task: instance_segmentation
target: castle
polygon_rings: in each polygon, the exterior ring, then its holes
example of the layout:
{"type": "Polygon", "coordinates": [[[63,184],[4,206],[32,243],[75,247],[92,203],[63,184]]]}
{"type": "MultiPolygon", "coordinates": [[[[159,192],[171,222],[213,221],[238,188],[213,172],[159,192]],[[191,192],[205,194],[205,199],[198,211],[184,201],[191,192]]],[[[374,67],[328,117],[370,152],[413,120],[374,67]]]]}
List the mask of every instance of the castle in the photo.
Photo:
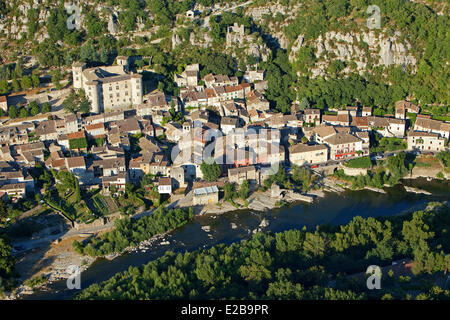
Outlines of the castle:
{"type": "Polygon", "coordinates": [[[107,66],[87,68],[85,63],[79,62],[75,62],[72,67],[74,89],[84,89],[87,97],[92,104],[91,112],[96,113],[101,113],[107,111],[114,111],[141,104],[143,99],[142,75],[129,72],[129,65],[127,57],[119,56],[117,59],[117,66],[107,66]]]}
{"type": "Polygon", "coordinates": [[[227,47],[229,47],[235,44],[243,44],[245,37],[244,25],[239,25],[235,22],[233,26],[229,26],[227,29],[226,40],[227,47]]]}

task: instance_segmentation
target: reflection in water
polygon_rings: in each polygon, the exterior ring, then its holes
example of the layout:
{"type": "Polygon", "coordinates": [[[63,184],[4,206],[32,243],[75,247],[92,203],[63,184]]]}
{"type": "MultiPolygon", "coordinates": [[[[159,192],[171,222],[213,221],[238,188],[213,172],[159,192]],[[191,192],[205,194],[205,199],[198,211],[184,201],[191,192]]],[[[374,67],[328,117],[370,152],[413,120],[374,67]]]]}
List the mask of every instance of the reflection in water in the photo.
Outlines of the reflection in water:
{"type": "MultiPolygon", "coordinates": [[[[280,232],[290,229],[313,228],[318,225],[329,223],[336,225],[348,223],[355,216],[369,217],[390,216],[423,209],[428,201],[448,201],[450,197],[449,191],[450,187],[449,181],[429,181],[423,180],[406,181],[405,184],[433,192],[432,196],[406,193],[401,185],[386,189],[387,195],[370,191],[347,191],[341,194],[329,193],[325,198],[317,199],[311,204],[301,203],[263,213],[246,210],[232,212],[216,216],[205,216],[199,217],[169,235],[164,239],[158,241],[148,250],[144,252],[139,251],[120,256],[111,261],[104,259],[98,259],[87,271],[83,272],[81,281],[83,289],[94,283],[100,282],[108,279],[116,273],[126,270],[131,266],[139,266],[157,258],[161,256],[168,250],[176,252],[190,251],[202,248],[207,248],[220,243],[228,244],[248,238],[258,229],[263,219],[269,224],[262,230],[267,231],[280,232]],[[205,231],[201,226],[210,226],[210,231],[205,231]],[[160,245],[165,241],[169,241],[170,245],[160,245]]],[[[39,291],[23,299],[70,299],[80,290],[66,290],[65,281],[59,281],[50,285],[48,291],[39,291]]]]}

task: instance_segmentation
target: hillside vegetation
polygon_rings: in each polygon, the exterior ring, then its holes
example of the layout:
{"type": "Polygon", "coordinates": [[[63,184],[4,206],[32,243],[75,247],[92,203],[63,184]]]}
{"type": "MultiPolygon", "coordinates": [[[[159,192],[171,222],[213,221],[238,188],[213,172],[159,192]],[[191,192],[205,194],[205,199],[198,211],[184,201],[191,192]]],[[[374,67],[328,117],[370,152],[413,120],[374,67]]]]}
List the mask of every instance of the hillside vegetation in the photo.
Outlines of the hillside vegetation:
{"type": "Polygon", "coordinates": [[[162,257],[139,268],[130,267],[128,271],[121,273],[102,283],[90,286],[79,295],[77,299],[186,299],[282,299],[416,299],[450,298],[450,292],[438,288],[430,275],[441,272],[450,266],[450,256],[446,255],[450,249],[450,237],[447,231],[450,224],[449,208],[435,204],[435,209],[415,212],[407,215],[381,219],[356,217],[348,224],[336,227],[322,226],[310,231],[291,230],[280,233],[256,233],[252,239],[229,245],[219,245],[207,250],[179,253],[168,252],[162,257]],[[364,271],[370,265],[390,265],[392,261],[401,258],[413,258],[414,264],[411,276],[398,278],[389,273],[382,275],[382,289],[369,291],[366,286],[366,281],[353,281],[345,276],[364,271]]]}
{"type": "Polygon", "coordinates": [[[43,1],[37,6],[30,6],[28,1],[15,0],[11,2],[0,1],[1,45],[0,94],[20,89],[20,81],[13,86],[10,82],[23,76],[15,67],[19,63],[26,63],[24,74],[44,75],[47,67],[67,68],[75,61],[81,60],[91,65],[111,64],[117,55],[135,55],[143,58],[135,62],[136,67],[146,69],[145,78],[170,93],[177,93],[172,81],[174,72],[180,72],[187,63],[201,63],[201,76],[210,72],[241,76],[248,68],[266,68],[269,87],[267,94],[273,108],[286,113],[293,100],[306,101],[311,106],[321,108],[337,108],[350,104],[380,107],[390,114],[396,101],[407,97],[422,104],[449,105],[448,91],[450,27],[447,1],[412,2],[405,0],[342,0],[324,1],[316,0],[252,1],[201,0],[179,1],[98,0],[84,2],[81,12],[82,21],[80,30],[69,30],[66,25],[69,14],[64,8],[64,2],[43,1]],[[226,28],[236,23],[245,26],[244,44],[225,46],[226,28]],[[381,29],[368,29],[366,22],[370,15],[365,12],[369,5],[378,5],[381,11],[381,29]],[[195,19],[186,18],[187,9],[195,9],[198,13],[195,19]],[[244,5],[228,12],[227,6],[244,5]],[[27,59],[34,56],[38,61],[27,59]]]}

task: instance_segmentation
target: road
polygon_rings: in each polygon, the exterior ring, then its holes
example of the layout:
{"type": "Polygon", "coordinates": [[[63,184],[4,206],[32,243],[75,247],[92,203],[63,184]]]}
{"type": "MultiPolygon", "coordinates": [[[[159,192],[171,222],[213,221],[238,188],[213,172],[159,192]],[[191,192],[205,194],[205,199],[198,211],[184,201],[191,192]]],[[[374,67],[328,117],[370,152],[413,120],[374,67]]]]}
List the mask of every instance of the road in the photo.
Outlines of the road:
{"type": "MultiPolygon", "coordinates": [[[[108,230],[114,227],[114,221],[110,221],[104,225],[85,229],[79,230],[73,228],[66,232],[54,235],[50,235],[40,238],[14,242],[13,245],[15,247],[23,247],[23,249],[19,251],[19,253],[36,248],[47,246],[57,239],[61,239],[61,240],[77,236],[89,235],[108,230]]],[[[149,215],[157,209],[151,209],[153,210],[144,211],[131,216],[132,219],[139,219],[149,215]]],[[[176,205],[176,203],[166,204],[166,207],[170,207],[176,205]]],[[[183,198],[183,202],[188,198],[188,197],[183,198]]]]}
{"type": "Polygon", "coordinates": [[[237,9],[237,8],[246,6],[252,3],[254,1],[252,0],[251,0],[244,3],[233,6],[229,8],[220,8],[215,12],[211,13],[211,15],[218,15],[225,11],[230,11],[237,9]]]}

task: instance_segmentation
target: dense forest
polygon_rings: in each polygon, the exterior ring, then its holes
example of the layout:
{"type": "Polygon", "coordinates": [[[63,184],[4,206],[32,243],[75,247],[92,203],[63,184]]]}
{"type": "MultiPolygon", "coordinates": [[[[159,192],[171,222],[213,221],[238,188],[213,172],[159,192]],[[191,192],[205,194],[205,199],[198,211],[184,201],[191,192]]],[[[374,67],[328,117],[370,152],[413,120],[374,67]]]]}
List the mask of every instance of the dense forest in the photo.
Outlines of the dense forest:
{"type": "Polygon", "coordinates": [[[193,211],[191,207],[187,210],[177,208],[169,210],[161,206],[149,215],[137,220],[127,217],[115,221],[115,229],[100,236],[100,238],[92,238],[83,243],[74,240],[73,245],[76,251],[82,254],[93,256],[104,256],[113,253],[119,253],[130,246],[134,246],[143,241],[150,239],[151,237],[179,227],[193,218],[193,211]]]}
{"type": "MultiPolygon", "coordinates": [[[[7,291],[11,290],[15,284],[15,278],[17,275],[14,267],[15,263],[15,259],[11,254],[12,247],[10,242],[6,235],[0,233],[0,297],[7,291]]],[[[5,209],[3,203],[4,202],[0,202],[0,211],[3,211],[5,209]]]]}
{"type": "Polygon", "coordinates": [[[280,233],[256,233],[252,239],[229,245],[219,245],[211,248],[182,253],[167,252],[164,256],[139,268],[130,267],[128,271],[117,274],[105,282],[91,286],[78,295],[78,299],[240,299],[418,299],[450,299],[449,289],[445,291],[436,286],[434,278],[429,275],[438,274],[450,267],[450,256],[446,254],[450,249],[450,211],[447,206],[431,202],[427,209],[400,216],[379,219],[355,217],[350,223],[340,226],[323,225],[313,230],[291,230],[280,233]],[[367,290],[366,281],[355,281],[345,276],[365,271],[368,265],[387,266],[395,259],[412,258],[414,262],[411,275],[397,278],[390,274],[382,274],[382,290],[367,290]]]}

